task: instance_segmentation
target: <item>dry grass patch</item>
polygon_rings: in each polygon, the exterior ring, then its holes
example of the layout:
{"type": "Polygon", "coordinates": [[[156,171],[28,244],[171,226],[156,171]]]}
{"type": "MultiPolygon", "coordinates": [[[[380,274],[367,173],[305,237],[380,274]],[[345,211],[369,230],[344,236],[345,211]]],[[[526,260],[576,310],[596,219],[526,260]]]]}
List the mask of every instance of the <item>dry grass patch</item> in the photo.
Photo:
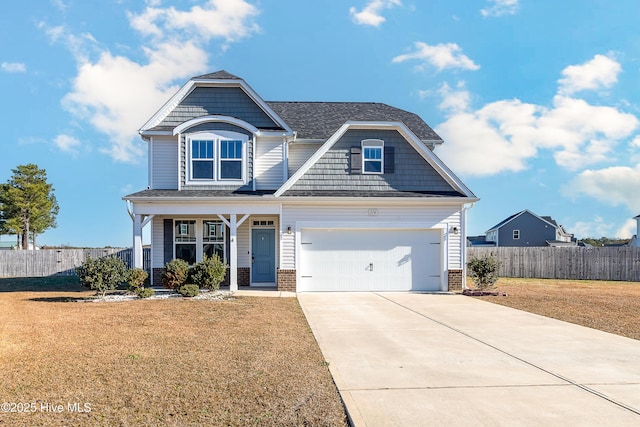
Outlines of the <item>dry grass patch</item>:
{"type": "Polygon", "coordinates": [[[508,296],[493,296],[477,297],[484,300],[604,331],[640,340],[640,283],[631,282],[589,281],[538,279],[500,278],[495,289],[501,292],[506,292],[508,296]]]}
{"type": "Polygon", "coordinates": [[[0,413],[0,425],[346,425],[345,413],[329,371],[295,298],[241,298],[223,301],[173,299],[165,300],[141,300],[111,303],[78,302],[78,298],[91,296],[92,292],[0,292],[0,358],[3,368],[0,372],[0,395],[5,402],[37,402],[37,413],[0,413]],[[91,412],[54,414],[40,411],[41,403],[65,404],[69,402],[90,403],[91,412]]]}

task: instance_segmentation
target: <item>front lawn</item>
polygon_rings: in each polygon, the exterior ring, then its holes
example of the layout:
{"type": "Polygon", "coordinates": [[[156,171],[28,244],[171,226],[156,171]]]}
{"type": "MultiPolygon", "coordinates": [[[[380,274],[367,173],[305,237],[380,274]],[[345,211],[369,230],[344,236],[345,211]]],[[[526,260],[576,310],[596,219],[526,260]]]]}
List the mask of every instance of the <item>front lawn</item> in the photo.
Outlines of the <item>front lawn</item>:
{"type": "Polygon", "coordinates": [[[549,279],[500,278],[495,289],[508,295],[506,296],[491,296],[477,297],[484,300],[604,331],[640,340],[640,283],[631,282],[559,280],[549,279]]]}
{"type": "Polygon", "coordinates": [[[346,425],[345,412],[327,366],[295,298],[242,297],[220,301],[177,299],[116,302],[83,302],[94,293],[73,287],[74,292],[63,292],[59,282],[50,291],[40,283],[0,278],[0,394],[2,402],[13,402],[16,412],[0,412],[0,425],[278,425],[346,425]]]}

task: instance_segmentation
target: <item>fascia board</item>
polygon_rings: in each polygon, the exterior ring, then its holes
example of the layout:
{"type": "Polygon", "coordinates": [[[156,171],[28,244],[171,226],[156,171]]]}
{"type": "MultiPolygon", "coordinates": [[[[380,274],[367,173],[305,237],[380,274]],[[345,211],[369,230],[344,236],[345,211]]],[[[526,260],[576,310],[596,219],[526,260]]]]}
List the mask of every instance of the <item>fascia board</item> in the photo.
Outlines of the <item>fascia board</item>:
{"type": "Polygon", "coordinates": [[[333,197],[324,196],[322,197],[304,196],[282,196],[277,199],[284,205],[326,205],[329,203],[336,205],[363,206],[369,206],[374,202],[380,206],[391,206],[395,207],[405,205],[414,205],[461,206],[470,203],[478,202],[479,198],[457,197],[445,197],[439,198],[417,197],[333,197]]]}
{"type": "Polygon", "coordinates": [[[349,125],[345,123],[307,160],[274,194],[274,196],[279,197],[304,175],[310,168],[314,164],[327,152],[330,147],[334,145],[337,140],[349,129],[349,125]]]}

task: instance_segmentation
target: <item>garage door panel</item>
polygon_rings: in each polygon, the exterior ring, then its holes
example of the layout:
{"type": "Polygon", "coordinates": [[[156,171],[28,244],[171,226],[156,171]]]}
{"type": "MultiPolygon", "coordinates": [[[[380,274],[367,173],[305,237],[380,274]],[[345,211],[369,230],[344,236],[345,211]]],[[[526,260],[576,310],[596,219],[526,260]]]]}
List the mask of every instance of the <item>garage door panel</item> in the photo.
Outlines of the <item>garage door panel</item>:
{"type": "Polygon", "coordinates": [[[301,282],[299,288],[303,291],[377,291],[440,290],[441,251],[440,246],[440,232],[433,230],[349,230],[305,229],[302,232],[302,241],[300,258],[301,282]]]}

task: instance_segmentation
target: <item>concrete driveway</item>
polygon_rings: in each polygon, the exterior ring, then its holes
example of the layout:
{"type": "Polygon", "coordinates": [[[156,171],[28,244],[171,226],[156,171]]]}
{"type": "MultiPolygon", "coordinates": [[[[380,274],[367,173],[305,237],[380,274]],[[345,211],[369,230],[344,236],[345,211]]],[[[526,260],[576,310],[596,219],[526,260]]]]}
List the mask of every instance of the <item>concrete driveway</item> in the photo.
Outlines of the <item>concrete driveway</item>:
{"type": "Polygon", "coordinates": [[[567,425],[584,426],[640,426],[640,341],[630,339],[520,311],[459,295],[402,293],[300,293],[298,298],[325,358],[355,426],[422,426],[426,425],[547,426],[567,425]]]}

